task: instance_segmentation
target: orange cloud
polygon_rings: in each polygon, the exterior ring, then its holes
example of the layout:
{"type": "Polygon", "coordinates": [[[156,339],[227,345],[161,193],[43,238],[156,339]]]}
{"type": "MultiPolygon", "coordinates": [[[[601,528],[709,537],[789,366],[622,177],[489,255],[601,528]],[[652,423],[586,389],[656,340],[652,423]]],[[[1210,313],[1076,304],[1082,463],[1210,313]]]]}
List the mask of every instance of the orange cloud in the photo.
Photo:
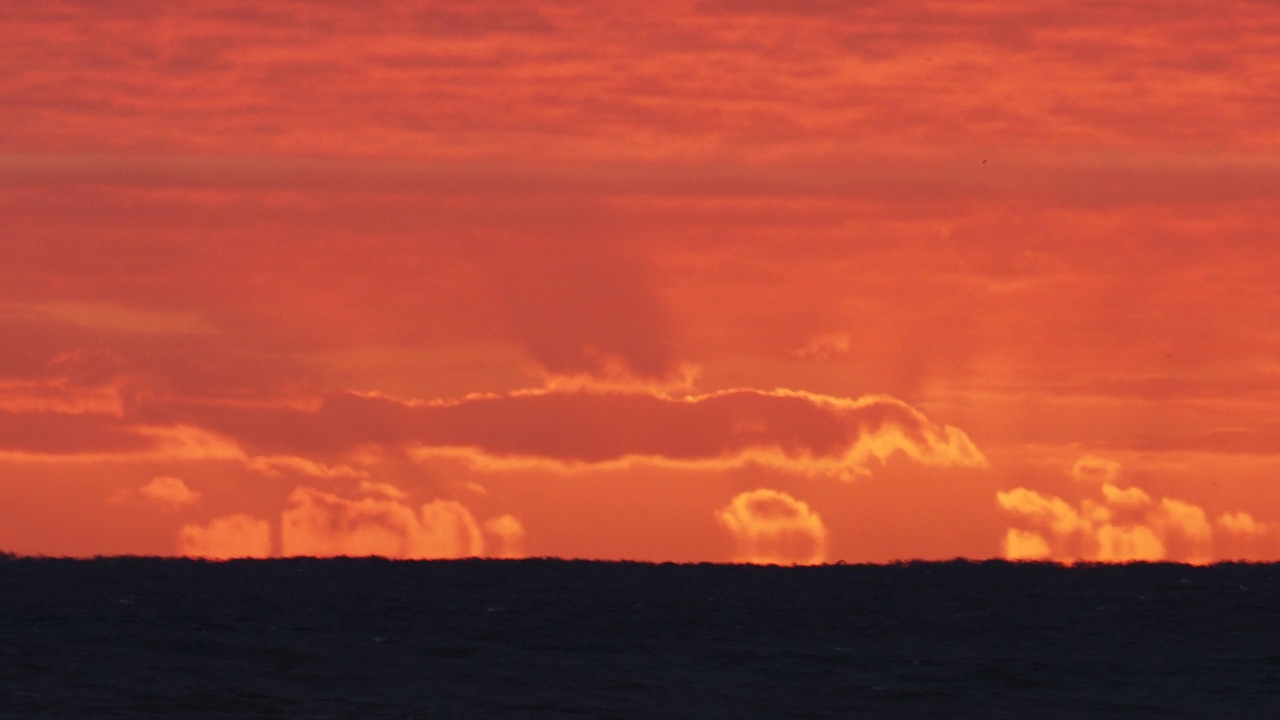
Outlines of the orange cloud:
{"type": "Polygon", "coordinates": [[[271,529],[269,521],[244,514],[234,514],[213,519],[207,525],[189,524],[183,525],[178,534],[178,553],[185,556],[221,560],[246,557],[255,558],[269,557],[271,550],[271,529]]]}
{"type": "Polygon", "coordinates": [[[815,337],[804,346],[790,351],[792,355],[803,359],[830,360],[849,355],[853,349],[853,339],[848,333],[828,333],[815,337]]]}
{"type": "Polygon", "coordinates": [[[1216,519],[1216,525],[1220,529],[1221,547],[1219,554],[1223,559],[1258,560],[1273,561],[1280,548],[1280,524],[1259,521],[1248,512],[1221,513],[1216,519]]]}
{"type": "Polygon", "coordinates": [[[1111,483],[1119,476],[1120,466],[1118,462],[1092,455],[1084,455],[1075,462],[1071,469],[1071,474],[1074,479],[1083,482],[1092,482],[1111,483]]]}
{"type": "Polygon", "coordinates": [[[138,490],[138,494],[144,498],[159,505],[171,508],[178,508],[194,504],[200,497],[201,493],[194,491],[187,487],[184,481],[175,477],[155,477],[147,484],[138,490]]]}
{"type": "Polygon", "coordinates": [[[1011,560],[1046,560],[1051,557],[1052,552],[1047,540],[1038,532],[1013,528],[1009,528],[1002,544],[1002,551],[1005,558],[1011,560]]]}
{"type": "Polygon", "coordinates": [[[65,375],[35,379],[15,378],[0,378],[0,410],[17,413],[27,413],[98,414],[119,417],[125,413],[118,382],[85,384],[76,382],[65,375]]]}
{"type": "MultiPolygon", "coordinates": [[[[1073,466],[1073,476],[1091,481],[1101,480],[1102,503],[1087,498],[1077,507],[1058,497],[1048,497],[1025,487],[996,493],[997,503],[1002,509],[1031,523],[1037,530],[1008,529],[1003,544],[1003,554],[1010,559],[1096,560],[1105,562],[1150,561],[1171,559],[1200,564],[1210,562],[1213,536],[1212,529],[1203,508],[1181,500],[1163,497],[1157,504],[1145,491],[1135,487],[1121,488],[1108,481],[1119,476],[1120,463],[1086,455],[1073,466]],[[1051,542],[1041,531],[1047,531],[1051,542]]],[[[1241,519],[1231,515],[1231,522],[1241,519]]]]}
{"type": "Polygon", "coordinates": [[[1273,525],[1257,521],[1251,514],[1244,512],[1236,512],[1234,513],[1223,513],[1217,520],[1218,524],[1226,531],[1233,534],[1244,536],[1258,536],[1267,534],[1273,530],[1273,525]]]}
{"type": "Polygon", "coordinates": [[[1152,528],[1144,525],[1122,526],[1104,524],[1096,529],[1096,540],[1097,544],[1096,557],[1090,558],[1105,562],[1154,561],[1166,558],[1166,547],[1152,528]]]}
{"type": "Polygon", "coordinates": [[[1005,511],[1028,518],[1038,525],[1045,526],[1058,536],[1065,536],[1088,529],[1089,523],[1079,511],[1060,498],[1048,498],[1032,490],[1025,488],[1015,488],[1014,490],[997,492],[997,502],[1005,511]]]}
{"type": "Polygon", "coordinates": [[[414,559],[471,557],[485,554],[482,529],[465,506],[452,501],[435,500],[425,504],[416,510],[401,498],[389,496],[383,491],[356,500],[304,486],[294,490],[281,517],[281,549],[284,556],[377,556],[414,559]]]}
{"type": "Polygon", "coordinates": [[[524,541],[526,532],[521,522],[509,513],[504,515],[484,521],[482,528],[489,539],[487,556],[498,558],[518,558],[524,556],[524,541]]]}
{"type": "MultiPolygon", "coordinates": [[[[0,523],[57,513],[79,487],[124,487],[156,475],[208,478],[321,478],[358,482],[409,457],[464,457],[476,471],[519,468],[549,496],[577,482],[563,473],[614,468],[855,477],[884,461],[981,468],[986,451],[1013,465],[1045,448],[1097,447],[1247,456],[1214,476],[1256,510],[1273,502],[1277,490],[1246,464],[1275,458],[1275,331],[1261,319],[1279,317],[1280,164],[1276,164],[1274,74],[1280,6],[1239,0],[1168,10],[1157,3],[1113,3],[1077,13],[1064,3],[913,3],[731,0],[594,5],[532,0],[251,4],[212,0],[176,12],[135,1],[44,0],[4,6],[6,72],[0,76],[0,239],[0,461],[15,470],[0,504],[0,523]],[[691,359],[720,387],[759,389],[695,393],[691,359]],[[460,402],[400,403],[349,388],[460,402]],[[328,396],[322,408],[289,407],[289,399],[328,396]],[[914,408],[885,398],[854,400],[869,389],[910,400],[914,408]],[[548,382],[542,393],[518,393],[533,375],[548,382]],[[823,396],[768,390],[777,387],[821,389],[823,396]]],[[[1011,495],[986,510],[1018,520],[1017,553],[1137,554],[1193,557],[1205,534],[1198,515],[1129,485],[1104,458],[1081,458],[1070,470],[1086,500],[1011,495]]],[[[927,548],[995,536],[988,516],[959,513],[927,548]]],[[[1211,523],[1215,541],[1267,540],[1238,516],[1211,523]]],[[[88,522],[46,532],[93,548],[88,522]]],[[[669,500],[704,513],[709,500],[686,489],[669,500]]],[[[913,506],[905,482],[885,489],[884,503],[913,506]]],[[[410,503],[371,485],[358,496],[410,503]]],[[[582,508],[558,497],[541,501],[565,514],[582,508]]],[[[825,520],[856,511],[824,500],[825,520]]]]}
{"type": "Polygon", "coordinates": [[[1151,503],[1151,498],[1146,492],[1137,487],[1120,488],[1108,482],[1104,482],[1101,489],[1107,504],[1114,506],[1140,508],[1147,506],[1151,503]]]}
{"type": "Polygon", "coordinates": [[[733,561],[764,564],[820,564],[826,559],[827,531],[819,515],[806,504],[781,491],[763,488],[738,494],[727,506],[716,511],[716,519],[733,534],[737,547],[733,561]]]}

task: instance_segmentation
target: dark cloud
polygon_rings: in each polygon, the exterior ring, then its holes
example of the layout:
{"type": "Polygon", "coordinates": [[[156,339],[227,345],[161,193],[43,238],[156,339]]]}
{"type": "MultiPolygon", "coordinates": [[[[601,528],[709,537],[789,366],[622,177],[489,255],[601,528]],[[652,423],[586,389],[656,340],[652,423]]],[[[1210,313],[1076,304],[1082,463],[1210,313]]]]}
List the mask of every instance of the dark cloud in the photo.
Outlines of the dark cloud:
{"type": "Polygon", "coordinates": [[[805,472],[849,475],[861,472],[868,462],[901,453],[923,463],[943,465],[985,465],[985,458],[960,429],[934,424],[913,408],[890,398],[845,399],[781,391],[738,390],[677,399],[643,392],[533,392],[474,397],[455,402],[408,403],[388,398],[347,393],[330,396],[317,411],[174,405],[140,409],[150,422],[178,422],[194,424],[236,439],[253,453],[332,456],[373,444],[430,452],[434,449],[474,451],[480,457],[546,460],[567,465],[608,463],[639,458],[663,463],[725,465],[759,462],[805,472]]]}

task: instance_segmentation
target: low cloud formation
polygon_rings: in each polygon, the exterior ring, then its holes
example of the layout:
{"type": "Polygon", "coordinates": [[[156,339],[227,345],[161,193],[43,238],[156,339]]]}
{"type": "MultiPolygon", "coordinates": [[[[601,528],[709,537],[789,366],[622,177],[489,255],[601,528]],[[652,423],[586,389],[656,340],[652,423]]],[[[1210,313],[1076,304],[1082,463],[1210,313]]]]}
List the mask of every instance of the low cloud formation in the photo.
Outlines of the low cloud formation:
{"type": "Polygon", "coordinates": [[[109,495],[106,503],[113,505],[126,505],[143,503],[162,510],[173,512],[195,504],[201,496],[200,492],[191,490],[179,477],[156,477],[139,488],[125,488],[109,495]]]}
{"type": "Polygon", "coordinates": [[[1002,546],[1004,557],[1010,560],[1045,560],[1051,558],[1052,552],[1047,540],[1040,533],[1014,528],[1009,528],[1003,541],[1002,546]]]}
{"type": "Polygon", "coordinates": [[[524,549],[525,530],[521,522],[509,513],[486,521],[482,525],[487,541],[488,550],[486,557],[503,558],[517,558],[524,557],[524,549]]]}
{"type": "Polygon", "coordinates": [[[1280,549],[1280,523],[1259,521],[1247,512],[1230,512],[1219,515],[1214,522],[1220,531],[1219,556],[1224,559],[1245,560],[1262,560],[1273,561],[1280,549]]]}
{"type": "Polygon", "coordinates": [[[249,414],[235,408],[192,408],[196,413],[184,419],[236,438],[239,443],[265,455],[308,456],[348,452],[373,445],[400,448],[421,459],[436,456],[463,457],[487,469],[534,464],[559,469],[643,462],[672,466],[716,469],[756,464],[797,472],[845,477],[868,473],[867,465],[900,454],[925,465],[985,467],[986,458],[961,429],[934,423],[906,403],[882,395],[851,399],[787,390],[766,391],[741,389],[677,397],[652,391],[608,391],[583,389],[574,391],[530,390],[498,395],[477,395],[454,401],[406,401],[375,394],[345,393],[329,397],[317,411],[279,410],[249,414]]]}
{"type": "Polygon", "coordinates": [[[454,501],[434,500],[415,509],[400,495],[389,493],[381,486],[365,486],[366,496],[353,500],[306,486],[295,489],[281,518],[281,548],[283,556],[379,556],[393,558],[420,559],[473,557],[484,555],[484,537],[480,526],[466,507],[454,501]]]}
{"type": "Polygon", "coordinates": [[[178,537],[178,553],[185,556],[219,560],[238,558],[263,558],[271,555],[271,530],[269,521],[244,514],[234,514],[213,519],[207,525],[187,524],[180,529],[178,537]]]}
{"type": "MultiPolygon", "coordinates": [[[[361,480],[354,498],[306,486],[295,487],[280,517],[280,555],[287,557],[375,556],[404,559],[429,559],[479,557],[522,558],[525,529],[517,517],[507,514],[479,523],[467,507],[459,503],[439,498],[415,507],[405,492],[389,483],[361,480]]],[[[269,521],[243,513],[216,518],[205,525],[187,524],[178,533],[178,552],[185,556],[218,559],[270,556],[272,527],[269,521]]],[[[181,495],[181,490],[167,478],[157,478],[155,492],[181,495]]]]}
{"type": "MultiPolygon", "coordinates": [[[[1171,560],[1202,564],[1212,560],[1213,529],[1203,509],[1186,501],[1170,498],[1153,499],[1150,494],[1137,487],[1121,487],[1113,483],[1120,475],[1120,463],[1086,455],[1072,467],[1073,478],[1098,482],[1101,500],[1085,499],[1078,505],[1025,488],[997,492],[997,503],[1004,510],[1030,524],[1032,529],[1009,528],[1004,536],[1002,551],[1006,558],[1016,560],[1098,561],[1111,562],[1171,560]]],[[[1230,532],[1246,535],[1254,526],[1252,518],[1243,513],[1221,517],[1219,525],[1230,532]]]]}
{"type": "Polygon", "coordinates": [[[735,562],[766,564],[820,564],[826,559],[827,531],[819,515],[806,504],[781,491],[763,488],[738,494],[727,506],[716,511],[716,518],[734,537],[736,544],[735,562]]]}
{"type": "Polygon", "coordinates": [[[188,488],[184,481],[175,477],[157,477],[138,490],[138,494],[145,499],[155,504],[165,507],[175,509],[194,504],[199,498],[201,494],[188,488]]]}

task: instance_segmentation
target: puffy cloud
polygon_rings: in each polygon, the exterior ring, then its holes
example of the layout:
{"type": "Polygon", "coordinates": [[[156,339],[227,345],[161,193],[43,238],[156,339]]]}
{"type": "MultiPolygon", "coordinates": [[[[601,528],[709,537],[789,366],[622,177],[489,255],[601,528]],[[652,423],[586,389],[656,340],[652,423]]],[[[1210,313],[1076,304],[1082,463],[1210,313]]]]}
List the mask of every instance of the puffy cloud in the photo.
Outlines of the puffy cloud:
{"type": "Polygon", "coordinates": [[[826,559],[827,531],[819,515],[806,504],[781,491],[762,488],[742,493],[733,498],[729,505],[716,511],[716,518],[734,537],[737,547],[734,558],[736,562],[771,564],[818,564],[826,559]]]}
{"type": "Polygon", "coordinates": [[[1151,502],[1151,498],[1146,492],[1136,487],[1120,488],[1107,482],[1102,485],[1101,490],[1108,504],[1117,506],[1138,508],[1148,506],[1151,502]]]}
{"type": "Polygon", "coordinates": [[[608,391],[584,389],[570,392],[542,390],[471,396],[455,401],[404,401],[376,394],[345,393],[329,397],[317,411],[281,410],[249,414],[235,408],[191,407],[183,417],[237,437],[245,445],[293,455],[339,452],[373,444],[405,448],[418,457],[461,456],[491,468],[512,465],[539,464],[562,469],[643,462],[685,467],[725,468],[752,463],[806,473],[849,477],[867,472],[868,463],[902,455],[924,464],[942,466],[985,466],[987,459],[960,428],[934,423],[909,405],[884,395],[850,399],[789,390],[766,391],[743,389],[679,396],[649,391],[608,391]]]}
{"type": "Polygon", "coordinates": [[[187,524],[180,529],[178,536],[178,552],[186,556],[220,560],[245,557],[260,558],[269,556],[271,552],[271,529],[269,521],[244,514],[234,514],[215,518],[205,525],[187,524]]]}
{"type": "MultiPolygon", "coordinates": [[[[1137,487],[1122,488],[1109,482],[1120,475],[1120,463],[1086,455],[1072,467],[1073,476],[1091,481],[1101,480],[1102,502],[1086,498],[1077,507],[1058,497],[1047,496],[1027,488],[996,492],[997,503],[1003,510],[1032,524],[1037,530],[1008,529],[1003,544],[1004,556],[1009,559],[1050,558],[1066,561],[1087,560],[1114,562],[1172,559],[1192,563],[1208,563],[1212,557],[1212,529],[1203,508],[1181,500],[1163,497],[1157,504],[1148,493],[1137,487]]],[[[1244,519],[1231,516],[1231,523],[1244,519]]]]}
{"type": "Polygon", "coordinates": [[[1055,535],[1068,535],[1088,528],[1089,524],[1082,514],[1062,499],[1055,497],[1049,498],[1027,488],[1016,488],[1012,491],[997,491],[997,503],[1007,511],[1028,518],[1037,524],[1047,526],[1055,535]]]}
{"type": "Polygon", "coordinates": [[[491,539],[487,556],[499,558],[518,558],[524,556],[523,546],[525,535],[525,530],[521,522],[509,513],[498,517],[487,520],[483,524],[484,533],[491,539]]]}
{"type": "Polygon", "coordinates": [[[1153,528],[1144,525],[1126,526],[1118,526],[1107,524],[1096,528],[1097,551],[1095,559],[1106,562],[1153,561],[1164,559],[1166,555],[1165,545],[1157,536],[1153,528]]]}
{"type": "Polygon", "coordinates": [[[1157,510],[1153,514],[1159,524],[1178,529],[1180,534],[1197,543],[1207,543],[1212,535],[1211,527],[1202,508],[1187,502],[1170,498],[1162,498],[1157,510]]]}
{"type": "Polygon", "coordinates": [[[1009,528],[1002,544],[1002,549],[1004,557],[1011,560],[1044,560],[1051,558],[1051,549],[1046,539],[1038,532],[1013,528],[1009,528]]]}
{"type": "Polygon", "coordinates": [[[138,494],[147,500],[159,505],[170,508],[178,508],[194,504],[200,498],[201,494],[188,488],[184,481],[175,477],[156,477],[138,490],[138,494]]]}
{"type": "Polygon", "coordinates": [[[1229,533],[1242,536],[1257,536],[1264,535],[1272,530],[1272,526],[1258,521],[1249,513],[1241,511],[1233,513],[1223,513],[1217,519],[1219,526],[1229,533]]]}
{"type": "Polygon", "coordinates": [[[1260,521],[1247,512],[1227,512],[1219,515],[1214,522],[1221,531],[1220,535],[1222,547],[1219,552],[1220,556],[1227,559],[1266,560],[1273,561],[1280,546],[1280,524],[1260,521]]]}
{"type": "Polygon", "coordinates": [[[457,502],[436,499],[416,508],[381,487],[369,487],[374,493],[357,499],[350,499],[302,485],[294,490],[281,517],[281,549],[284,556],[378,556],[415,559],[472,557],[484,554],[484,538],[480,527],[468,509],[457,502]]]}

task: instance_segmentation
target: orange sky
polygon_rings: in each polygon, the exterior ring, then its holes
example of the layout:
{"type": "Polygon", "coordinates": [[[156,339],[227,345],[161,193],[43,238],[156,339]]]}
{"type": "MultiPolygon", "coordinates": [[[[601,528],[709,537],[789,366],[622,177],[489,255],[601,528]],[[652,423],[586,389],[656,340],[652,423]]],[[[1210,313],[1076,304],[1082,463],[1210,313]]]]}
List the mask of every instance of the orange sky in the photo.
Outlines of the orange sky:
{"type": "Polygon", "coordinates": [[[1280,558],[1280,6],[1243,0],[1200,6],[1142,3],[640,2],[44,2],[0,7],[0,375],[0,550],[42,554],[548,556],[690,561],[848,562],[965,556],[1106,560],[1280,558]]]}

